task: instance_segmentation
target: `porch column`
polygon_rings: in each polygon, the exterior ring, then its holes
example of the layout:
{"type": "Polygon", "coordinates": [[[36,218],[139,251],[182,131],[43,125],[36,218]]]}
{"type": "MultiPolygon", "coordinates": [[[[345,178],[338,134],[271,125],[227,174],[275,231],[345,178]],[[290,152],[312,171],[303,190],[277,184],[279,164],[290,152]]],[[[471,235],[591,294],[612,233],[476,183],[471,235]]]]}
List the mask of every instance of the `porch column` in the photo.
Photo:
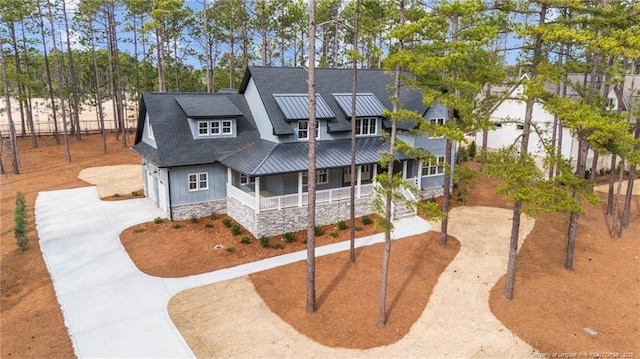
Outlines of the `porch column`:
{"type": "Polygon", "coordinates": [[[406,180],[407,178],[407,173],[408,163],[407,161],[403,161],[402,163],[403,167],[402,172],[403,170],[403,179],[406,180]]]}
{"type": "Polygon", "coordinates": [[[260,213],[260,177],[255,177],[255,213],[260,213]]]}
{"type": "Polygon", "coordinates": [[[361,197],[361,188],[362,170],[362,166],[357,166],[357,182],[356,193],[356,197],[359,198],[361,197]]]}
{"type": "Polygon", "coordinates": [[[227,182],[228,184],[232,184],[232,169],[228,167],[227,170],[227,182]]]}
{"type": "Polygon", "coordinates": [[[303,172],[298,172],[298,206],[301,207],[303,206],[303,172]]]}
{"type": "Polygon", "coordinates": [[[418,189],[421,189],[422,180],[423,172],[423,161],[421,158],[418,163],[417,176],[416,187],[417,185],[418,189]]]}
{"type": "Polygon", "coordinates": [[[378,164],[376,163],[372,165],[373,169],[372,167],[373,174],[372,172],[372,181],[374,184],[378,181],[376,180],[377,174],[377,168],[378,164]]]}

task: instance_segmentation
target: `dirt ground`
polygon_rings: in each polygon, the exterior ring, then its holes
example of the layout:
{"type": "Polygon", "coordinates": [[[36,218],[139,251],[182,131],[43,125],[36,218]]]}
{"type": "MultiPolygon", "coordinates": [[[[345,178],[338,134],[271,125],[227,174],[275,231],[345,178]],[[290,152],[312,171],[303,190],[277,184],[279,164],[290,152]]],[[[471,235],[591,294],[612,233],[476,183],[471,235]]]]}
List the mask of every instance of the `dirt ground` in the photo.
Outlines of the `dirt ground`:
{"type": "MultiPolygon", "coordinates": [[[[515,299],[509,303],[501,297],[503,280],[498,281],[493,290],[489,302],[492,312],[510,329],[541,353],[587,353],[593,357],[594,350],[622,357],[640,356],[640,259],[640,200],[635,196],[631,222],[622,239],[610,239],[602,205],[588,206],[588,214],[580,218],[574,270],[569,271],[563,268],[566,231],[566,215],[551,215],[538,218],[533,231],[527,238],[519,254],[515,299]],[[583,327],[589,327],[598,333],[594,336],[587,335],[583,327]]],[[[110,153],[103,155],[99,135],[91,135],[80,141],[71,140],[72,163],[65,163],[62,145],[54,145],[52,138],[40,138],[40,149],[31,149],[29,140],[19,140],[22,175],[2,175],[1,244],[1,307],[0,344],[2,357],[74,357],[61,313],[38,244],[33,215],[34,202],[38,191],[77,187],[88,185],[77,178],[81,170],[89,167],[139,163],[139,159],[130,149],[124,149],[110,137],[109,145],[110,153]],[[17,249],[13,235],[13,209],[16,191],[25,193],[29,214],[29,233],[31,248],[23,253],[17,249]]],[[[469,191],[467,205],[483,205],[509,208],[493,194],[493,184],[488,181],[469,191]]],[[[218,222],[208,229],[201,220],[197,225],[203,231],[230,231],[218,222]]],[[[286,284],[296,274],[288,271],[271,278],[286,284]]],[[[343,298],[344,302],[359,303],[358,291],[353,291],[352,297],[343,298]]],[[[152,259],[159,252],[149,252],[146,258],[153,269],[152,259]]],[[[164,273],[168,276],[179,276],[180,266],[176,264],[174,273],[164,273]]],[[[278,301],[263,292],[264,302],[278,301]]],[[[184,249],[183,245],[174,240],[176,252],[184,249]]],[[[369,278],[379,286],[379,274],[369,278]]],[[[8,169],[10,161],[5,157],[2,161],[8,169]]],[[[396,247],[394,254],[402,257],[400,249],[396,247]]],[[[142,266],[140,259],[135,264],[142,266]]]]}

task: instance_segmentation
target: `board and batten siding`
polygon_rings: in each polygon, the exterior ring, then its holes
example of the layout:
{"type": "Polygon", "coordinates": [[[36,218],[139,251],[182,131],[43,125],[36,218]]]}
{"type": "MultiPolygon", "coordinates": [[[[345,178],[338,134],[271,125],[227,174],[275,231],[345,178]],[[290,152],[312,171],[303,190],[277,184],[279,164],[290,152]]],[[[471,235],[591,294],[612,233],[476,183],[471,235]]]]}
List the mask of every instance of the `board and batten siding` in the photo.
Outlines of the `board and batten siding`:
{"type": "Polygon", "coordinates": [[[252,77],[250,78],[245,91],[244,96],[252,114],[260,134],[261,139],[273,142],[279,142],[278,137],[273,134],[273,127],[269,118],[263,102],[252,77]]]}
{"type": "Polygon", "coordinates": [[[172,206],[187,204],[198,203],[226,199],[226,190],[227,172],[224,166],[218,163],[209,165],[177,167],[171,168],[169,174],[171,190],[171,202],[172,206]],[[204,173],[205,171],[208,175],[208,189],[204,190],[189,191],[188,175],[193,174],[204,173]]]}

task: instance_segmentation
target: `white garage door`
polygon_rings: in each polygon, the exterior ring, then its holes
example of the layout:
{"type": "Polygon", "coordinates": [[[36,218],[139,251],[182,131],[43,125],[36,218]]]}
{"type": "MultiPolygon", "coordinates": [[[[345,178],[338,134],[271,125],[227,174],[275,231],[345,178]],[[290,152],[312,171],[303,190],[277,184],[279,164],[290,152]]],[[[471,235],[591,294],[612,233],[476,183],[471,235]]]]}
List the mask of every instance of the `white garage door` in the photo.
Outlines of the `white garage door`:
{"type": "Polygon", "coordinates": [[[156,201],[156,190],[154,182],[155,182],[153,176],[150,172],[146,172],[147,192],[147,197],[150,199],[155,203],[156,201]]]}

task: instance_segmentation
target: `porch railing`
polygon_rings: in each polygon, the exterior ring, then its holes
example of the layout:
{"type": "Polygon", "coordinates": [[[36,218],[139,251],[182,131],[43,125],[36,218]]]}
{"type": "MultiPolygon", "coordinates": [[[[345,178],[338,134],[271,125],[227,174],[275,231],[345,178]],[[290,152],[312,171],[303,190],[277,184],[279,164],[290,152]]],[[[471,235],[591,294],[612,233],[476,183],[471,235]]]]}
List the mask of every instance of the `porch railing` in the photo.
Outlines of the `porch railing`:
{"type": "MultiPolygon", "coordinates": [[[[259,196],[260,211],[276,210],[280,209],[308,205],[308,191],[302,194],[302,200],[300,203],[300,198],[298,193],[276,196],[259,196]]],[[[328,203],[346,200],[350,199],[350,187],[336,188],[316,191],[316,203],[328,203]]],[[[255,205],[256,201],[254,193],[245,192],[231,184],[227,184],[227,195],[238,200],[242,203],[250,208],[255,210],[255,205]]],[[[362,184],[360,190],[360,196],[365,197],[371,195],[374,184],[362,184]]]]}

